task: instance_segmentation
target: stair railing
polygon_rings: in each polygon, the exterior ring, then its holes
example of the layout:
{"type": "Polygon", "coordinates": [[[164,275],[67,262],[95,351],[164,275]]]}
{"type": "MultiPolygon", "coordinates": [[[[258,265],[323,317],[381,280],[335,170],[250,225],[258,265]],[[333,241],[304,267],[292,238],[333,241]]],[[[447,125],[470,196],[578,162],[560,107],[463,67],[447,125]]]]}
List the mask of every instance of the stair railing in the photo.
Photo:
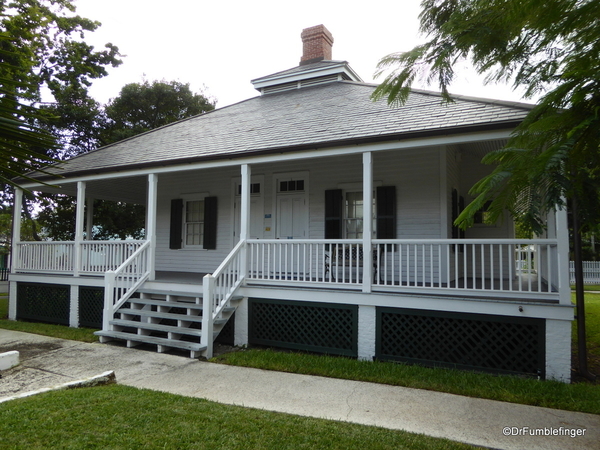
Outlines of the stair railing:
{"type": "Polygon", "coordinates": [[[138,248],[135,252],[114,271],[106,271],[105,276],[104,307],[103,320],[103,330],[108,331],[110,326],[109,321],[112,320],[115,311],[119,309],[129,298],[148,278],[150,274],[148,258],[149,253],[150,241],[146,241],[142,246],[138,248]]]}
{"type": "Polygon", "coordinates": [[[206,346],[205,354],[206,358],[211,358],[213,354],[213,337],[214,321],[228,304],[238,288],[243,282],[246,276],[246,241],[240,241],[213,274],[208,274],[203,277],[203,314],[201,343],[206,346]]]}

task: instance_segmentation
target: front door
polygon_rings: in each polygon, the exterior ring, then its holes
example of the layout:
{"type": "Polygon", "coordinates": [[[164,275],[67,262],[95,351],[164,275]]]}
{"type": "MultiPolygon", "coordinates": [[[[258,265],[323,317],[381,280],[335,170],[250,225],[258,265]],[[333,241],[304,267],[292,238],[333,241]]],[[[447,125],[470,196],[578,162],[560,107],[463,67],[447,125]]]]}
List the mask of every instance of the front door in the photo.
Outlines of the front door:
{"type": "Polygon", "coordinates": [[[277,230],[276,237],[280,239],[306,239],[308,236],[308,215],[305,193],[299,194],[282,194],[278,195],[277,206],[277,230]]]}

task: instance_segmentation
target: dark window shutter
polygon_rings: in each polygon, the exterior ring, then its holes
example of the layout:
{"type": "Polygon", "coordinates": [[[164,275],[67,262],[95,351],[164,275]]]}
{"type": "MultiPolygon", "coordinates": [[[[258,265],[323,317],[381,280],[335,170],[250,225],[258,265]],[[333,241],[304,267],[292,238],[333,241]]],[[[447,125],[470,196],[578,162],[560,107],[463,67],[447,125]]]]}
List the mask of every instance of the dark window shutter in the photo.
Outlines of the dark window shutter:
{"type": "Polygon", "coordinates": [[[452,225],[452,238],[456,240],[459,236],[459,228],[454,224],[459,214],[459,206],[458,193],[456,189],[452,189],[452,211],[451,215],[452,225]]]}
{"type": "Polygon", "coordinates": [[[204,236],[203,249],[216,249],[217,239],[217,197],[206,197],[204,200],[204,236]]]}
{"type": "Polygon", "coordinates": [[[381,186],[377,188],[377,239],[396,239],[396,191],[395,186],[381,186]]]}
{"type": "Polygon", "coordinates": [[[170,233],[170,238],[169,249],[182,249],[183,207],[183,199],[172,199],[171,202],[170,233]]]}
{"type": "Polygon", "coordinates": [[[342,239],[343,208],[343,195],[341,189],[325,190],[325,239],[342,239]]]}
{"type": "MultiPolygon", "coordinates": [[[[463,196],[460,196],[459,199],[459,215],[465,208],[465,200],[463,196]]],[[[461,228],[460,230],[459,228],[459,237],[462,239],[466,238],[465,237],[465,230],[461,228]]]]}

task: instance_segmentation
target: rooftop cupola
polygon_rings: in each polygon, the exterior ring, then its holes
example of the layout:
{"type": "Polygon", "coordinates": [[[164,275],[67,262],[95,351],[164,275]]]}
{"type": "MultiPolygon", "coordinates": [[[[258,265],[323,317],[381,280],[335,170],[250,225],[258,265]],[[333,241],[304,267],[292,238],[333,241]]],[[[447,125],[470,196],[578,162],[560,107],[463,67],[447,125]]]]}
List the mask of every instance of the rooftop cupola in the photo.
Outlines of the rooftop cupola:
{"type": "Polygon", "coordinates": [[[322,24],[302,30],[301,36],[303,45],[303,53],[299,66],[283,71],[252,80],[253,86],[263,94],[274,93],[343,80],[361,82],[363,81],[350,67],[346,61],[332,61],[332,47],[334,40],[330,32],[322,24]]]}

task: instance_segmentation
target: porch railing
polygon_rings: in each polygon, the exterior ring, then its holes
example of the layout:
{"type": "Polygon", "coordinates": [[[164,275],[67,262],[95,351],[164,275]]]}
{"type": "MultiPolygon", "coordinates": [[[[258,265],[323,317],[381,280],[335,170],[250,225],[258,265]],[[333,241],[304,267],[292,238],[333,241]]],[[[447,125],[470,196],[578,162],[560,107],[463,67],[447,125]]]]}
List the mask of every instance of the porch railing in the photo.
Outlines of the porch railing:
{"type": "Polygon", "coordinates": [[[85,241],[81,243],[81,250],[82,254],[80,272],[87,274],[103,274],[110,270],[115,270],[144,244],[146,241],[123,240],[125,241],[85,241]]]}
{"type": "Polygon", "coordinates": [[[75,250],[77,245],[75,242],[41,241],[17,243],[16,247],[17,253],[13,256],[16,271],[27,272],[62,273],[66,274],[79,273],[89,275],[101,275],[110,270],[115,270],[142,246],[147,241],[120,240],[118,241],[85,241],[80,243],[81,261],[79,267],[75,267],[75,250]]]}
{"type": "Polygon", "coordinates": [[[203,277],[203,309],[202,332],[201,343],[206,346],[205,357],[212,358],[213,338],[213,329],[214,321],[222,314],[224,309],[229,305],[231,299],[244,280],[245,264],[244,252],[246,247],[245,241],[240,241],[213,274],[208,274],[203,277]]]}
{"type": "Polygon", "coordinates": [[[148,253],[150,246],[150,242],[148,241],[142,245],[124,262],[114,271],[107,271],[105,275],[104,305],[103,324],[103,330],[109,330],[110,326],[109,322],[113,317],[115,311],[140,287],[143,282],[147,280],[150,274],[148,257],[148,253]]]}
{"type": "Polygon", "coordinates": [[[372,283],[370,287],[374,290],[388,290],[401,288],[407,290],[437,290],[501,294],[518,292],[525,293],[555,295],[558,291],[558,260],[556,240],[522,240],[518,239],[476,240],[444,240],[440,239],[424,240],[372,240],[372,261],[366,261],[362,240],[248,240],[248,281],[277,284],[289,284],[308,283],[353,289],[362,288],[364,270],[372,270],[372,283]]]}
{"type": "Polygon", "coordinates": [[[20,242],[16,244],[16,258],[13,254],[13,262],[15,270],[20,271],[57,273],[70,272],[74,272],[74,256],[75,242],[45,241],[37,241],[35,242],[20,242]]]}

